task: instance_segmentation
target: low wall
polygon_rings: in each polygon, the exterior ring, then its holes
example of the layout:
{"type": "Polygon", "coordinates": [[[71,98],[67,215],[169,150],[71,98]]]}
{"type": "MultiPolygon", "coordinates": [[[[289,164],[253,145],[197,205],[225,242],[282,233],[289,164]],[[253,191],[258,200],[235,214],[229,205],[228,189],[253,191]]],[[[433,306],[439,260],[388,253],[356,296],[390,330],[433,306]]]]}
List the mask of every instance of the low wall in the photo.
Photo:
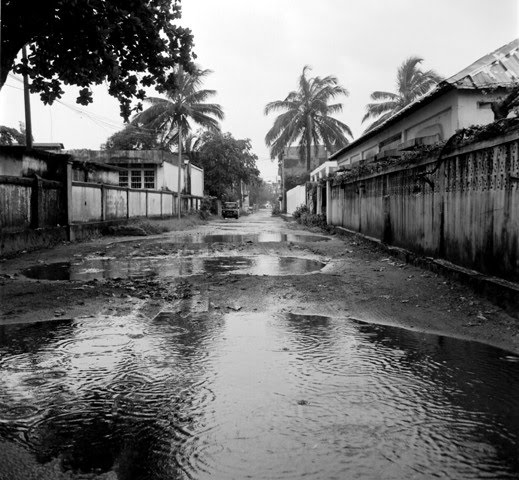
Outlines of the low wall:
{"type": "Polygon", "coordinates": [[[30,228],[52,228],[66,223],[66,193],[63,183],[44,179],[36,175],[32,178],[5,176],[0,176],[0,231],[4,233],[15,232],[30,228]]]}
{"type": "Polygon", "coordinates": [[[293,214],[296,209],[300,206],[306,204],[306,185],[295,186],[293,189],[286,191],[287,204],[286,213],[290,215],[293,214]]]}
{"type": "Polygon", "coordinates": [[[445,155],[440,161],[436,158],[425,158],[408,167],[397,167],[379,174],[364,177],[339,185],[333,185],[329,180],[327,214],[329,224],[344,227],[383,241],[424,255],[443,258],[459,265],[514,281],[519,281],[519,132],[471,145],[445,155]]]}
{"type": "MultiPolygon", "coordinates": [[[[177,197],[176,193],[164,190],[151,190],[133,189],[126,187],[79,182],[72,182],[72,212],[71,223],[80,223],[104,222],[110,220],[117,220],[141,217],[169,217],[177,214],[177,197]]],[[[199,197],[183,196],[183,211],[194,208],[194,204],[198,204],[199,197]]]]}

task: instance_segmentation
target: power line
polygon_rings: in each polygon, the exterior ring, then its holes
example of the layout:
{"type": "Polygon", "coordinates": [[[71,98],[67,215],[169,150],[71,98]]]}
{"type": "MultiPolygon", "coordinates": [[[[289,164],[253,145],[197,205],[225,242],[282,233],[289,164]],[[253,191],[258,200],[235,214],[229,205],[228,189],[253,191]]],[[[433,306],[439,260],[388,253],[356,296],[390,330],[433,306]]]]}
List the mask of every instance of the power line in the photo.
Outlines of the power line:
{"type": "MultiPolygon", "coordinates": [[[[110,118],[97,113],[89,112],[85,109],[78,106],[70,104],[60,99],[54,101],[73,111],[77,114],[81,116],[83,115],[100,127],[106,130],[110,129],[115,130],[121,130],[126,127],[124,123],[119,123],[110,118]]],[[[133,125],[134,128],[142,132],[157,133],[157,130],[135,125],[133,125]]],[[[8,76],[23,84],[23,81],[15,75],[9,72],[8,76]]],[[[15,86],[5,84],[8,86],[19,90],[23,90],[23,88],[19,88],[15,86]]]]}

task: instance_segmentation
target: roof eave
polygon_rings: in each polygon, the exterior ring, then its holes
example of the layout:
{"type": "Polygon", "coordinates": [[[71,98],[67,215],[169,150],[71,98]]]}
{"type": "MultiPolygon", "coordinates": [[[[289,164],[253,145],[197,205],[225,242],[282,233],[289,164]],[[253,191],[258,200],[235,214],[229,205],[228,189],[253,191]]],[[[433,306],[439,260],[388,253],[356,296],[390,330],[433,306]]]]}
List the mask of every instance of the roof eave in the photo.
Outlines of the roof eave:
{"type": "Polygon", "coordinates": [[[404,117],[412,113],[431,102],[435,99],[449,91],[455,89],[455,87],[442,81],[436,88],[416,101],[396,113],[380,125],[366,133],[329,157],[329,160],[335,160],[344,153],[368,139],[371,138],[388,127],[396,123],[404,117]]]}

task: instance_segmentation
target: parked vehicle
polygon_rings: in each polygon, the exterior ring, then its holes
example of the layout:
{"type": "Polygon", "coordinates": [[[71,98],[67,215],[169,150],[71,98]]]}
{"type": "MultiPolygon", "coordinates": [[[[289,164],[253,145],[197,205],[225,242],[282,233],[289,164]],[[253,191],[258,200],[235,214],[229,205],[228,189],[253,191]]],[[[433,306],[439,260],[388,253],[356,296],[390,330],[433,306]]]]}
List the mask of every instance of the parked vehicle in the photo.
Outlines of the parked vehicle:
{"type": "Polygon", "coordinates": [[[240,211],[239,206],[237,202],[225,202],[222,209],[222,217],[225,218],[231,218],[233,217],[237,219],[239,218],[240,211]]]}

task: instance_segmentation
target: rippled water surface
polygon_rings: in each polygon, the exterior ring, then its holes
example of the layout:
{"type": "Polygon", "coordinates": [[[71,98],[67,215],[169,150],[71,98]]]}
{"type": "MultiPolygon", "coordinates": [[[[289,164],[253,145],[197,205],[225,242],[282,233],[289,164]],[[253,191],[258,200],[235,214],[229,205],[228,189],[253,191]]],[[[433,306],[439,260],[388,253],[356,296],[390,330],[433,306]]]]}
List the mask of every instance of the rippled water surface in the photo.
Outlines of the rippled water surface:
{"type": "Polygon", "coordinates": [[[519,478],[519,358],[495,348],[475,343],[342,319],[297,315],[275,316],[234,313],[218,319],[206,314],[188,317],[164,312],[152,320],[139,317],[101,317],[0,327],[0,479],[53,477],[53,472],[66,472],[72,479],[88,473],[94,478],[145,479],[428,479],[433,478],[462,479],[519,478]],[[31,477],[25,470],[46,472],[45,476],[31,477]]]}
{"type": "Polygon", "coordinates": [[[317,271],[324,267],[323,263],[309,259],[293,257],[278,257],[270,255],[258,255],[256,256],[243,256],[221,257],[210,256],[184,257],[132,257],[124,259],[114,258],[88,258],[74,262],[61,262],[49,264],[41,264],[30,267],[22,272],[27,277],[36,279],[57,280],[86,280],[140,276],[175,277],[208,273],[224,273],[278,276],[287,275],[297,275],[317,271]]]}
{"type": "Polygon", "coordinates": [[[188,236],[183,236],[177,240],[181,243],[200,243],[204,244],[217,243],[240,243],[244,242],[257,243],[280,242],[312,242],[329,241],[330,238],[318,235],[307,235],[265,231],[258,234],[192,234],[188,236]]]}

